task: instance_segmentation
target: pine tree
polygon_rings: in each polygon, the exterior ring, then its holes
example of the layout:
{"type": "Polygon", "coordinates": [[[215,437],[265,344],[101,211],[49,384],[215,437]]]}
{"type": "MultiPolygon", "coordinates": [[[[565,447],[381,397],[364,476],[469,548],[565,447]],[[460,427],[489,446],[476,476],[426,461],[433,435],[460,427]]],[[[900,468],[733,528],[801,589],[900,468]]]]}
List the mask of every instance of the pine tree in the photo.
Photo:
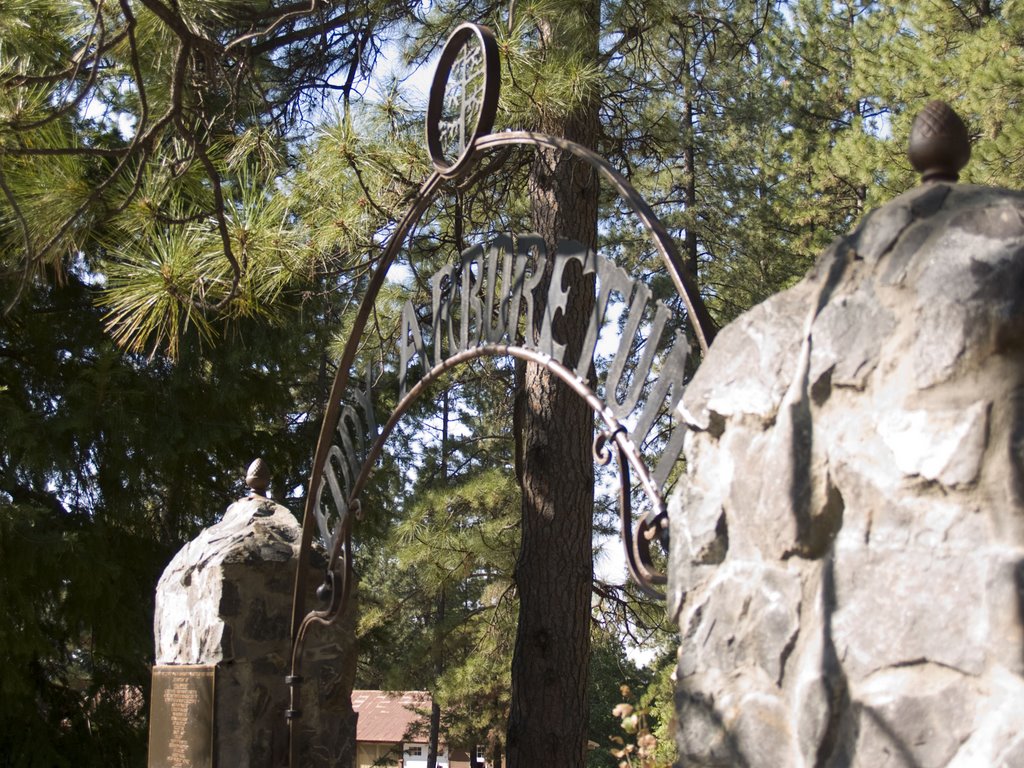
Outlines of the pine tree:
{"type": "MultiPolygon", "coordinates": [[[[547,764],[583,767],[587,746],[590,595],[593,575],[592,533],[594,502],[592,445],[593,415],[588,405],[544,367],[529,362],[523,369],[516,405],[517,471],[522,489],[522,542],[514,573],[521,607],[512,666],[512,704],[508,732],[509,768],[547,764]]],[[[595,171],[565,153],[540,149],[530,169],[529,192],[534,229],[544,240],[549,254],[555,254],[559,238],[570,238],[593,250],[597,244],[598,184],[595,171]]],[[[532,8],[542,66],[568,77],[596,62],[601,3],[586,0],[532,8]]],[[[596,145],[598,123],[596,91],[584,90],[565,106],[543,102],[535,129],[592,147],[596,145]]],[[[571,361],[579,358],[594,297],[593,276],[585,277],[577,264],[562,281],[570,296],[557,331],[571,361]]],[[[541,329],[526,328],[527,335],[541,329]]]]}
{"type": "Polygon", "coordinates": [[[250,324],[238,344],[201,352],[195,335],[182,339],[177,363],[121,353],[105,333],[93,275],[71,265],[60,282],[27,288],[15,309],[0,318],[0,644],[5,649],[0,666],[0,764],[15,766],[125,766],[142,764],[146,750],[146,696],[152,652],[152,602],[157,578],[174,551],[245,492],[241,482],[247,463],[261,454],[273,468],[275,492],[287,492],[308,475],[309,411],[321,395],[315,377],[315,359],[323,342],[292,325],[277,330],[250,324]]]}
{"type": "Polygon", "coordinates": [[[0,10],[4,54],[0,62],[0,232],[4,247],[0,267],[8,307],[47,269],[58,276],[66,261],[82,257],[90,270],[111,274],[109,323],[122,344],[136,350],[167,343],[173,355],[178,336],[191,326],[210,339],[223,330],[214,323],[259,315],[278,301],[283,283],[300,268],[289,223],[271,179],[287,171],[298,132],[319,111],[333,79],[346,98],[380,51],[376,29],[409,17],[411,8],[391,0],[276,5],[259,0],[167,3],[162,0],[105,0],[101,1],[17,0],[0,10]]]}
{"type": "Polygon", "coordinates": [[[790,18],[773,36],[774,53],[785,76],[788,167],[782,185],[791,203],[782,209],[783,218],[802,239],[795,244],[808,255],[816,254],[833,237],[849,229],[860,216],[917,183],[905,153],[912,119],[930,99],[944,99],[966,120],[972,135],[972,156],[961,181],[1018,187],[1022,184],[1020,157],[1021,119],[1018,104],[1024,83],[1021,73],[1024,16],[1016,3],[991,2],[829,3],[811,0],[789,2],[790,18]]]}

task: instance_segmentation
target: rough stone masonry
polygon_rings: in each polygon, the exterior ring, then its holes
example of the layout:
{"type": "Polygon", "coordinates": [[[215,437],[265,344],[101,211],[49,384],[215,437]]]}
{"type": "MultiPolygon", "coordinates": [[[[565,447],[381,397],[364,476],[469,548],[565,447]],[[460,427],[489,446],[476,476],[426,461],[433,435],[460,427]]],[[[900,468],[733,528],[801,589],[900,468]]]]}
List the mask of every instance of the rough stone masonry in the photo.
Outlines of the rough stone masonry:
{"type": "Polygon", "coordinates": [[[856,231],[834,243],[803,282],[750,311],[722,332],[690,385],[678,413],[687,426],[687,480],[671,500],[670,610],[681,628],[677,702],[681,766],[987,767],[1022,768],[1024,756],[1024,193],[932,181],[870,214],[856,231]]]}
{"type": "MultiPolygon", "coordinates": [[[[208,665],[216,667],[213,765],[225,768],[279,768],[288,762],[288,729],[284,715],[290,699],[284,677],[289,673],[290,614],[301,528],[289,509],[254,494],[231,505],[220,522],[208,528],[179,551],[164,571],[157,588],[154,627],[157,666],[166,669],[179,665],[208,665]]],[[[296,732],[300,766],[350,765],[354,754],[355,720],[349,700],[355,674],[354,627],[340,622],[337,626],[318,628],[306,646],[301,718],[296,732]]],[[[322,576],[322,563],[315,563],[314,585],[322,576]]]]}

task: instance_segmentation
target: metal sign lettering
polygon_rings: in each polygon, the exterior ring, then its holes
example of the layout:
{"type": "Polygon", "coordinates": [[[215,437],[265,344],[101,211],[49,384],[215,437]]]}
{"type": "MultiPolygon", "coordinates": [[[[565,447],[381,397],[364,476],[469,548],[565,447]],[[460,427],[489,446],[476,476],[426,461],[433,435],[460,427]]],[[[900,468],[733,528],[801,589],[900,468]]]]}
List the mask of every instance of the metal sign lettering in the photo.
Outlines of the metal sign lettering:
{"type": "MultiPolygon", "coordinates": [[[[602,406],[620,421],[634,414],[646,389],[650,389],[631,432],[634,442],[644,443],[659,414],[673,410],[682,396],[682,382],[689,346],[683,334],[677,333],[667,352],[662,349],[662,338],[671,313],[661,301],[653,302],[651,289],[608,259],[593,254],[574,241],[562,240],[554,257],[543,318],[535,325],[533,296],[541,282],[547,257],[543,240],[537,234],[517,237],[502,236],[494,239],[487,247],[477,246],[464,251],[457,267],[444,267],[431,277],[433,291],[429,322],[423,323],[411,298],[402,310],[399,343],[399,400],[406,397],[414,369],[424,374],[454,356],[488,344],[516,346],[537,352],[570,369],[579,380],[586,381],[611,299],[614,293],[628,302],[623,333],[619,337],[603,389],[602,406]],[[598,275],[598,292],[579,359],[565,360],[566,348],[554,339],[554,317],[567,301],[560,276],[569,261],[579,261],[584,273],[598,275]],[[647,382],[657,356],[661,364],[652,387],[647,382]],[[642,349],[638,356],[630,355],[634,347],[642,349]],[[540,326],[537,336],[527,330],[540,326]]],[[[678,440],[666,447],[653,474],[656,484],[663,485],[682,448],[678,440]]]]}
{"type": "Polygon", "coordinates": [[[367,449],[379,436],[369,375],[366,375],[365,389],[357,388],[351,392],[352,401],[342,406],[322,474],[322,487],[329,500],[323,499],[315,511],[315,518],[322,541],[330,552],[336,551],[341,545],[338,536],[344,529],[351,511],[350,499],[356,494],[356,485],[367,456],[367,449]]]}

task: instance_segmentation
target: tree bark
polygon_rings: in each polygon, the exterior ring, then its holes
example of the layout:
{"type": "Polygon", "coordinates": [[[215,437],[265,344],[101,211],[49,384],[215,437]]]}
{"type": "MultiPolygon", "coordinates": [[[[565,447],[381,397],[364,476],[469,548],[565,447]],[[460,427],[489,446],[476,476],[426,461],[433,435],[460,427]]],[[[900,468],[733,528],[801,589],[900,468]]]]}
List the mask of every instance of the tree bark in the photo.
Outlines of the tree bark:
{"type": "MultiPolygon", "coordinates": [[[[512,664],[512,700],[507,743],[508,768],[534,768],[544,765],[581,768],[586,762],[592,573],[593,461],[593,415],[588,405],[542,366],[528,364],[522,368],[517,399],[517,461],[522,490],[522,540],[515,575],[520,602],[519,622],[512,664]]],[[[549,266],[559,238],[572,238],[590,249],[596,247],[598,184],[595,172],[565,153],[540,151],[531,169],[529,186],[535,230],[546,240],[549,266]]],[[[557,56],[569,48],[596,56],[600,4],[592,0],[572,0],[559,4],[557,16],[538,20],[545,55],[557,56]]],[[[568,306],[555,322],[555,339],[567,345],[566,362],[576,364],[594,300],[594,280],[571,262],[562,285],[570,291],[568,306]]],[[[597,103],[583,103],[567,114],[551,115],[536,126],[543,131],[593,147],[597,140],[597,103]]],[[[547,294],[547,279],[535,295],[542,303],[547,294]]]]}
{"type": "MultiPolygon", "coordinates": [[[[432,652],[434,659],[435,685],[432,694],[432,703],[429,723],[427,761],[427,768],[436,768],[439,746],[441,711],[436,696],[436,683],[444,672],[443,628],[446,605],[445,592],[443,586],[438,596],[437,609],[434,619],[432,652]]],[[[440,480],[442,486],[448,482],[448,444],[450,409],[450,390],[446,388],[443,393],[442,400],[443,406],[442,421],[440,480]]]]}

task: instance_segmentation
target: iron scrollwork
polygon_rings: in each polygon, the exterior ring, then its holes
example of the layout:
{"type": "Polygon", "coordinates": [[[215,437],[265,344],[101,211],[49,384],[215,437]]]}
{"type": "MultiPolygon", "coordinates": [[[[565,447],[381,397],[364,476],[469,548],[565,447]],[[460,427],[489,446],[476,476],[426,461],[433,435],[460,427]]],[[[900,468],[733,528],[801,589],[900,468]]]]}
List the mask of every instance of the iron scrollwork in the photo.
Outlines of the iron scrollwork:
{"type": "Polygon", "coordinates": [[[472,158],[472,149],[477,139],[491,132],[497,108],[500,85],[499,55],[494,33],[489,29],[477,24],[463,24],[455,29],[444,46],[431,86],[426,123],[426,138],[428,153],[434,167],[445,179],[461,175],[472,158]]]}

